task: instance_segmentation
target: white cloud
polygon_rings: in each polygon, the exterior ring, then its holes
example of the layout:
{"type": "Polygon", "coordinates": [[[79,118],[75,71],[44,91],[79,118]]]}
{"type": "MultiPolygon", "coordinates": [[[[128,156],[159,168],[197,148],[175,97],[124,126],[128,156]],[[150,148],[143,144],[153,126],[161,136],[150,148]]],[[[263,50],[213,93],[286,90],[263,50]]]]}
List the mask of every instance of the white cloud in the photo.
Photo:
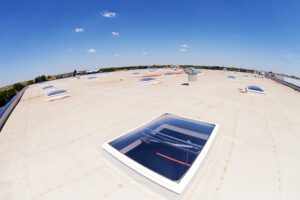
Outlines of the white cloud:
{"type": "Polygon", "coordinates": [[[105,11],[100,13],[101,15],[102,16],[108,18],[112,18],[116,17],[117,13],[115,12],[114,12],[105,11]]]}
{"type": "Polygon", "coordinates": [[[119,57],[119,54],[115,54],[115,57],[119,57]]]}
{"type": "Polygon", "coordinates": [[[82,28],[76,28],[75,27],[74,32],[79,33],[80,32],[84,32],[84,29],[82,28]]]}
{"type": "Polygon", "coordinates": [[[115,36],[119,36],[119,33],[117,32],[112,32],[112,35],[115,36]]]}
{"type": "Polygon", "coordinates": [[[186,52],[188,50],[184,48],[181,48],[180,51],[182,52],[186,52]]]}
{"type": "Polygon", "coordinates": [[[88,49],[87,52],[90,53],[94,53],[98,50],[92,48],[90,49],[88,49]]]}
{"type": "Polygon", "coordinates": [[[142,51],[141,55],[145,56],[149,54],[147,52],[143,52],[142,51]]]}
{"type": "Polygon", "coordinates": [[[190,46],[186,44],[182,44],[181,47],[184,48],[188,48],[190,46]]]}

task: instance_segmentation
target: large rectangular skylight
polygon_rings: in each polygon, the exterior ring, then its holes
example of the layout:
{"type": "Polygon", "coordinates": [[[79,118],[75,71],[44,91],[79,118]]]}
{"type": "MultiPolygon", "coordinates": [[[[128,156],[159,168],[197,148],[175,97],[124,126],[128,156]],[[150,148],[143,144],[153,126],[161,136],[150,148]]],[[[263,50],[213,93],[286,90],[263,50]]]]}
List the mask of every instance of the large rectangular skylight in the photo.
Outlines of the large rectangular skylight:
{"type": "Polygon", "coordinates": [[[210,147],[217,132],[218,126],[215,124],[188,119],[169,114],[165,114],[132,131],[104,144],[103,148],[126,165],[149,179],[178,194],[181,194],[201,164],[210,147]]]}

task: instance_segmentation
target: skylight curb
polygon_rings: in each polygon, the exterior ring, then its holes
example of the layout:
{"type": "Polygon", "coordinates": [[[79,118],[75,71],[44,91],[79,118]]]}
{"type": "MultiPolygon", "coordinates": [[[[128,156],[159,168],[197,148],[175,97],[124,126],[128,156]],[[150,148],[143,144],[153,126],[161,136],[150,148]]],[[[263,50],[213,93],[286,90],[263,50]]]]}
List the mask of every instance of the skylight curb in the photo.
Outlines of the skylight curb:
{"type": "MultiPolygon", "coordinates": [[[[192,120],[210,124],[214,125],[213,131],[211,133],[203,148],[187,172],[178,183],[171,180],[149,169],[125,155],[121,153],[116,149],[109,144],[115,140],[132,132],[139,129],[148,124],[167,113],[158,116],[137,127],[136,127],[129,131],[110,140],[102,145],[102,148],[118,160],[124,164],[131,169],[137,172],[142,176],[146,178],[168,190],[180,195],[184,192],[187,186],[191,181],[200,168],[214,141],[216,136],[219,129],[219,125],[214,123],[208,122],[202,120],[192,119],[192,120]]],[[[181,118],[189,119],[191,118],[185,117],[180,115],[181,118]]]]}

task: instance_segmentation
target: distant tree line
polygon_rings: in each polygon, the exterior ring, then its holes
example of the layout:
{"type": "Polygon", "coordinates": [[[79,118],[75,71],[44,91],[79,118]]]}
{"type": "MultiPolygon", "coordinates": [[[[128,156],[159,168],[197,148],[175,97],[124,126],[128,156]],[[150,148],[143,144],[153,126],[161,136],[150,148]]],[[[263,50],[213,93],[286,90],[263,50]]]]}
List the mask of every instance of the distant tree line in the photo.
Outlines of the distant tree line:
{"type": "Polygon", "coordinates": [[[35,78],[34,82],[37,83],[43,82],[47,80],[46,76],[44,75],[40,76],[39,76],[35,78]]]}
{"type": "Polygon", "coordinates": [[[110,72],[123,70],[138,69],[146,69],[150,67],[148,66],[129,66],[127,67],[117,67],[105,68],[101,68],[101,72],[110,72]]]}
{"type": "Polygon", "coordinates": [[[4,106],[7,103],[20,91],[25,87],[32,84],[37,83],[43,82],[47,80],[45,75],[36,77],[34,80],[30,80],[26,82],[20,83],[16,83],[10,86],[8,86],[3,89],[0,88],[0,108],[4,106]]]}
{"type": "Polygon", "coordinates": [[[216,66],[202,66],[186,65],[181,65],[181,67],[192,67],[200,69],[204,69],[217,70],[225,70],[229,71],[244,72],[252,73],[255,71],[252,69],[248,69],[242,68],[232,67],[216,66]]]}
{"type": "MultiPolygon", "coordinates": [[[[251,69],[239,68],[233,67],[215,66],[204,66],[186,65],[179,65],[181,66],[176,66],[181,68],[192,67],[200,69],[220,70],[234,71],[241,72],[247,72],[252,73],[255,71],[251,69]]],[[[101,67],[101,72],[110,72],[122,70],[139,69],[156,68],[169,68],[176,67],[172,65],[153,65],[151,66],[136,66],[120,67],[102,68],[101,67]]]]}

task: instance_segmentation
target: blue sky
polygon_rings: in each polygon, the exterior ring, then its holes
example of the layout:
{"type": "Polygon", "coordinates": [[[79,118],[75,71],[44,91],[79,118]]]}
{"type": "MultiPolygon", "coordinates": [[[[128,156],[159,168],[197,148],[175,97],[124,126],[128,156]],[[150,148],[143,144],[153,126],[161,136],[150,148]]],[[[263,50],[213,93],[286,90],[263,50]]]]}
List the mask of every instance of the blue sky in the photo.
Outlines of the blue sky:
{"type": "Polygon", "coordinates": [[[128,0],[68,0],[0,0],[0,86],[31,79],[42,74],[48,75],[76,70],[95,68],[99,66],[117,66],[163,64],[184,64],[232,66],[261,69],[300,76],[300,0],[253,0],[249,1],[239,0],[128,0]]]}

